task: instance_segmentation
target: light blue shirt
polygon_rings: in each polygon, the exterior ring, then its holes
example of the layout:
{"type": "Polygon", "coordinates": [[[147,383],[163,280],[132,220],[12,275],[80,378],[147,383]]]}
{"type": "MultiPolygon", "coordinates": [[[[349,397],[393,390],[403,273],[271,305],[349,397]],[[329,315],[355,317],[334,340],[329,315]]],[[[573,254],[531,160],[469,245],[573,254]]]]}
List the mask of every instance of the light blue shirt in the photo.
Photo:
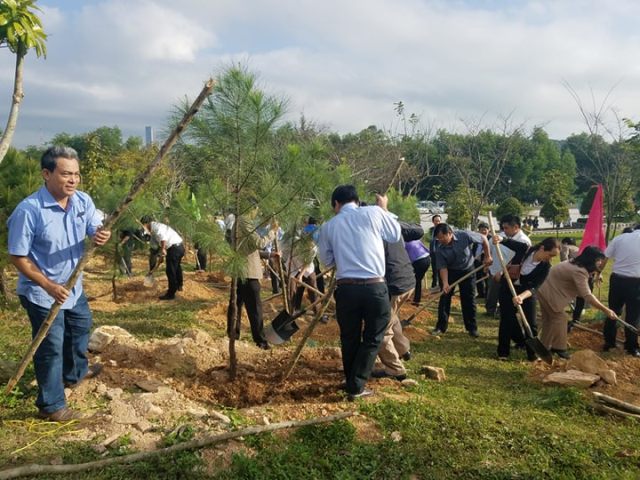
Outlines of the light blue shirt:
{"type": "Polygon", "coordinates": [[[399,224],[392,215],[377,206],[358,207],[355,203],[349,203],[342,206],[338,214],[321,227],[318,240],[319,256],[323,264],[327,266],[336,265],[336,279],[357,278],[362,279],[378,277],[385,277],[385,258],[383,240],[393,244],[401,239],[401,229],[399,224]]]}
{"type": "MultiPolygon", "coordinates": [[[[102,222],[102,217],[98,214],[92,199],[84,192],[76,191],[69,200],[65,211],[44,186],[18,204],[8,220],[8,251],[11,255],[28,257],[42,272],[50,280],[60,284],[66,283],[84,253],[84,240],[86,236],[93,236],[102,222]]],[[[48,309],[55,301],[44,289],[20,273],[17,286],[17,293],[24,296],[31,302],[48,309]]],[[[61,308],[66,309],[73,308],[82,293],[82,274],[61,308]]]]}

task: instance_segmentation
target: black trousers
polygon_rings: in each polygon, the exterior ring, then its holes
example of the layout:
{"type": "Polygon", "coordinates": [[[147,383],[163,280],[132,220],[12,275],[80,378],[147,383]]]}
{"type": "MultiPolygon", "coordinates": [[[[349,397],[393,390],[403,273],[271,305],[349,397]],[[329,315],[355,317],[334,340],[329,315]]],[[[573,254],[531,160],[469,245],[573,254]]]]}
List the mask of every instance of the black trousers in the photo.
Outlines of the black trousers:
{"type": "MultiPolygon", "coordinates": [[[[486,272],[483,270],[479,270],[475,275],[476,286],[478,298],[485,298],[488,288],[488,283],[487,279],[480,281],[479,280],[486,276],[486,272]]],[[[474,269],[480,266],[484,263],[480,260],[475,258],[474,263],[474,269]]]]}
{"type": "MultiPolygon", "coordinates": [[[[516,317],[517,309],[513,303],[512,295],[507,283],[503,278],[500,283],[499,302],[500,300],[500,320],[498,336],[498,345],[497,352],[499,357],[508,357],[510,353],[510,347],[512,339],[517,344],[523,344],[525,339],[522,329],[519,324],[516,317]]],[[[533,336],[537,336],[536,311],[536,301],[535,297],[529,297],[523,302],[522,307],[524,313],[531,328],[533,336]]],[[[530,347],[526,346],[528,358],[531,360],[536,358],[534,351],[530,347]]],[[[517,295],[526,290],[523,286],[514,285],[517,295]]]]}
{"type": "MultiPolygon", "coordinates": [[[[301,309],[304,293],[307,289],[303,286],[299,285],[296,289],[292,300],[293,308],[296,312],[301,309]]],[[[312,287],[317,288],[316,280],[316,276],[315,272],[307,276],[302,276],[302,281],[312,287]]],[[[314,291],[308,290],[308,295],[308,297],[311,303],[315,302],[317,295],[314,291]]]]}
{"type": "MultiPolygon", "coordinates": [[[[625,319],[626,322],[637,328],[640,326],[640,278],[632,277],[626,277],[613,273],[610,278],[609,294],[608,299],[609,307],[620,315],[624,306],[626,312],[625,319]]],[[[606,346],[616,346],[617,321],[606,319],[603,330],[606,346]]],[[[625,350],[631,352],[639,349],[638,340],[638,336],[628,329],[625,329],[625,350]]]]}
{"type": "Polygon", "coordinates": [[[390,304],[388,290],[386,283],[378,283],[367,285],[339,285],[335,291],[336,307],[336,316],[340,331],[341,347],[344,372],[348,394],[357,394],[363,390],[370,376],[382,341],[390,319],[390,304]]]}
{"type": "MultiPolygon", "coordinates": [[[[460,290],[460,298],[465,329],[469,332],[473,332],[477,331],[475,293],[475,278],[473,275],[461,282],[458,286],[460,290]]],[[[438,319],[436,327],[443,332],[447,331],[449,317],[451,309],[451,299],[455,291],[455,287],[447,294],[443,294],[440,298],[438,308],[438,319]]],[[[451,284],[459,279],[470,271],[452,270],[448,270],[448,282],[451,284]]]]}
{"type": "Polygon", "coordinates": [[[168,281],[168,288],[167,295],[175,295],[176,291],[182,288],[183,284],[183,275],[181,265],[181,260],[184,255],[185,251],[182,244],[178,244],[167,249],[166,258],[166,267],[165,271],[168,281]]]}
{"type": "Polygon", "coordinates": [[[416,281],[413,300],[415,303],[419,303],[421,299],[421,293],[423,280],[429,268],[431,261],[429,256],[419,259],[412,263],[416,281]]]}
{"type": "MultiPolygon", "coordinates": [[[[242,306],[246,306],[247,315],[249,319],[253,341],[258,345],[267,344],[264,332],[262,305],[260,297],[260,282],[256,279],[246,279],[244,280],[238,279],[236,292],[237,294],[236,304],[238,312],[240,318],[242,318],[242,306]]],[[[238,322],[234,331],[227,332],[230,337],[233,335],[237,340],[240,336],[240,322],[238,322]]],[[[228,326],[234,325],[231,318],[231,304],[230,302],[227,312],[228,326]]]]}
{"type": "Polygon", "coordinates": [[[194,246],[196,249],[196,257],[197,261],[196,268],[198,270],[206,270],[207,262],[207,251],[206,249],[201,247],[197,242],[194,246]]]}
{"type": "Polygon", "coordinates": [[[268,260],[270,267],[269,272],[272,288],[272,293],[275,294],[280,292],[281,284],[280,280],[278,276],[275,272],[279,272],[278,260],[272,257],[271,256],[268,260]]]}
{"type": "Polygon", "coordinates": [[[317,287],[320,292],[324,293],[325,291],[324,276],[320,275],[322,272],[320,268],[320,264],[318,259],[316,256],[314,259],[314,269],[316,276],[316,281],[317,287]]]}

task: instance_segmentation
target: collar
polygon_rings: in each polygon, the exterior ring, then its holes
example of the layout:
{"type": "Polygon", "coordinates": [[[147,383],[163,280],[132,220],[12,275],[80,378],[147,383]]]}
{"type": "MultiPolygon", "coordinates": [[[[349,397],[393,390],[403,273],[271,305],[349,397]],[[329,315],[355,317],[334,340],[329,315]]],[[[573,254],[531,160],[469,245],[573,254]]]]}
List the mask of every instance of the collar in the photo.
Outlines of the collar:
{"type": "MultiPolygon", "coordinates": [[[[38,191],[37,194],[44,208],[58,208],[63,209],[61,205],[56,201],[46,187],[46,185],[42,185],[38,191]]],[[[71,210],[75,203],[76,191],[70,198],[69,196],[67,211],[71,210]]]]}
{"type": "Polygon", "coordinates": [[[354,211],[360,207],[353,202],[351,202],[343,205],[342,206],[339,213],[343,213],[345,211],[354,211]]]}

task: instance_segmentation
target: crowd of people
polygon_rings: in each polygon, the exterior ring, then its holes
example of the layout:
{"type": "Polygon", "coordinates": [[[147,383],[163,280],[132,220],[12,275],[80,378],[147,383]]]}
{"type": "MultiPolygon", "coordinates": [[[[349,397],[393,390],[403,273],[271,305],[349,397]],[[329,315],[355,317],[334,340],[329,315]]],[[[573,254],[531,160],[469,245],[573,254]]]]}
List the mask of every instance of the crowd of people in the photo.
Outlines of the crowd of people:
{"type": "MultiPolygon", "coordinates": [[[[472,340],[479,337],[477,299],[484,299],[487,314],[500,316],[496,359],[508,360],[513,346],[526,349],[528,360],[535,361],[538,355],[527,344],[516,315],[520,306],[533,333],[551,353],[568,359],[567,327],[579,320],[579,302],[588,303],[605,314],[605,351],[616,347],[617,319],[624,309],[627,322],[636,328],[640,323],[640,226],[614,238],[604,252],[593,246],[578,246],[569,238],[560,242],[549,236],[533,246],[518,216],[507,215],[499,219],[500,234],[491,235],[489,224],[479,224],[477,231],[455,230],[438,215],[432,217],[433,226],[427,247],[421,225],[403,222],[388,210],[388,197],[376,194],[376,205],[363,205],[354,185],[340,185],[332,192],[331,205],[335,215],[320,226],[312,216],[289,239],[273,217],[258,225],[258,207],[236,218],[231,215],[218,223],[236,252],[245,259],[236,279],[236,302],[228,306],[228,336],[239,339],[241,311],[246,310],[254,344],[267,350],[260,286],[267,270],[272,279],[272,293],[285,293],[291,313],[302,310],[306,291],[310,304],[333,291],[340,336],[345,392],[351,400],[374,394],[366,385],[371,377],[387,377],[402,381],[408,376],[404,362],[411,358],[411,346],[397,314],[406,301],[418,306],[425,302],[423,285],[430,266],[433,278],[426,297],[439,295],[437,322],[431,334],[447,334],[452,296],[458,287],[464,327],[472,340]],[[607,308],[592,292],[608,259],[614,259],[607,308]],[[324,276],[332,270],[336,288],[325,293],[324,276]],[[506,269],[496,268],[497,249],[509,259],[506,269]],[[571,322],[564,310],[575,304],[571,322]],[[560,255],[562,261],[552,264],[553,258],[560,255]],[[383,368],[374,369],[377,359],[383,368]],[[539,305],[540,323],[535,313],[539,305]]],[[[34,359],[38,393],[36,403],[41,417],[54,421],[74,420],[81,415],[67,407],[64,390],[100,373],[101,365],[89,365],[86,353],[92,317],[80,278],[71,289],[64,286],[84,252],[84,237],[90,237],[96,245],[106,245],[112,234],[102,228],[103,219],[89,195],[78,190],[80,175],[77,152],[67,147],[50,147],[40,159],[44,186],[21,202],[8,219],[8,252],[19,273],[17,291],[35,335],[55,301],[62,307],[34,359]]],[[[135,241],[150,241],[149,273],[164,262],[168,288],[159,300],[172,301],[183,287],[182,260],[186,252],[183,237],[167,224],[146,215],[139,220],[141,229],[122,229],[117,242],[121,256],[119,266],[123,274],[132,275],[131,252],[135,241]]],[[[627,327],[624,348],[629,355],[640,357],[637,334],[627,327]]],[[[198,248],[197,270],[206,267],[206,249],[198,248]]]]}

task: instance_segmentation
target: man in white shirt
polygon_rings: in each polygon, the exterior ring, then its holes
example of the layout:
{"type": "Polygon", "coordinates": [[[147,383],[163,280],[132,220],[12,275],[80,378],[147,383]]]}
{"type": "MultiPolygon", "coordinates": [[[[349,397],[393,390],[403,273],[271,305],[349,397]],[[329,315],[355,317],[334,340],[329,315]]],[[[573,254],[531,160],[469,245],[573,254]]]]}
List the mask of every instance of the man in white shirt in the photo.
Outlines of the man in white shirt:
{"type": "MultiPolygon", "coordinates": [[[[608,299],[609,307],[620,315],[624,306],[626,322],[637,328],[640,324],[640,225],[636,225],[632,232],[619,235],[611,241],[605,251],[606,257],[615,259],[612,269],[608,299]]],[[[617,321],[606,319],[603,330],[605,340],[604,351],[615,348],[616,342],[617,321]]],[[[629,329],[625,329],[625,349],[627,353],[635,357],[640,357],[640,352],[638,342],[638,336],[629,329]]]]}
{"type": "Polygon", "coordinates": [[[337,289],[335,294],[336,306],[336,318],[340,328],[341,347],[346,389],[350,400],[371,395],[372,391],[365,388],[373,367],[390,318],[390,305],[388,291],[385,281],[385,257],[383,241],[394,243],[401,239],[400,225],[387,211],[387,197],[377,195],[377,206],[359,207],[359,197],[353,185],[340,185],[333,191],[331,202],[336,215],[321,227],[318,241],[319,257],[325,266],[336,266],[337,289]]]}
{"type": "Polygon", "coordinates": [[[143,216],[140,221],[144,228],[156,241],[160,247],[160,255],[165,258],[166,269],[165,270],[168,281],[168,289],[166,293],[158,298],[161,300],[173,300],[177,291],[182,290],[183,284],[183,276],[181,266],[181,260],[185,252],[182,238],[177,232],[167,225],[153,221],[150,216],[143,216]]]}

